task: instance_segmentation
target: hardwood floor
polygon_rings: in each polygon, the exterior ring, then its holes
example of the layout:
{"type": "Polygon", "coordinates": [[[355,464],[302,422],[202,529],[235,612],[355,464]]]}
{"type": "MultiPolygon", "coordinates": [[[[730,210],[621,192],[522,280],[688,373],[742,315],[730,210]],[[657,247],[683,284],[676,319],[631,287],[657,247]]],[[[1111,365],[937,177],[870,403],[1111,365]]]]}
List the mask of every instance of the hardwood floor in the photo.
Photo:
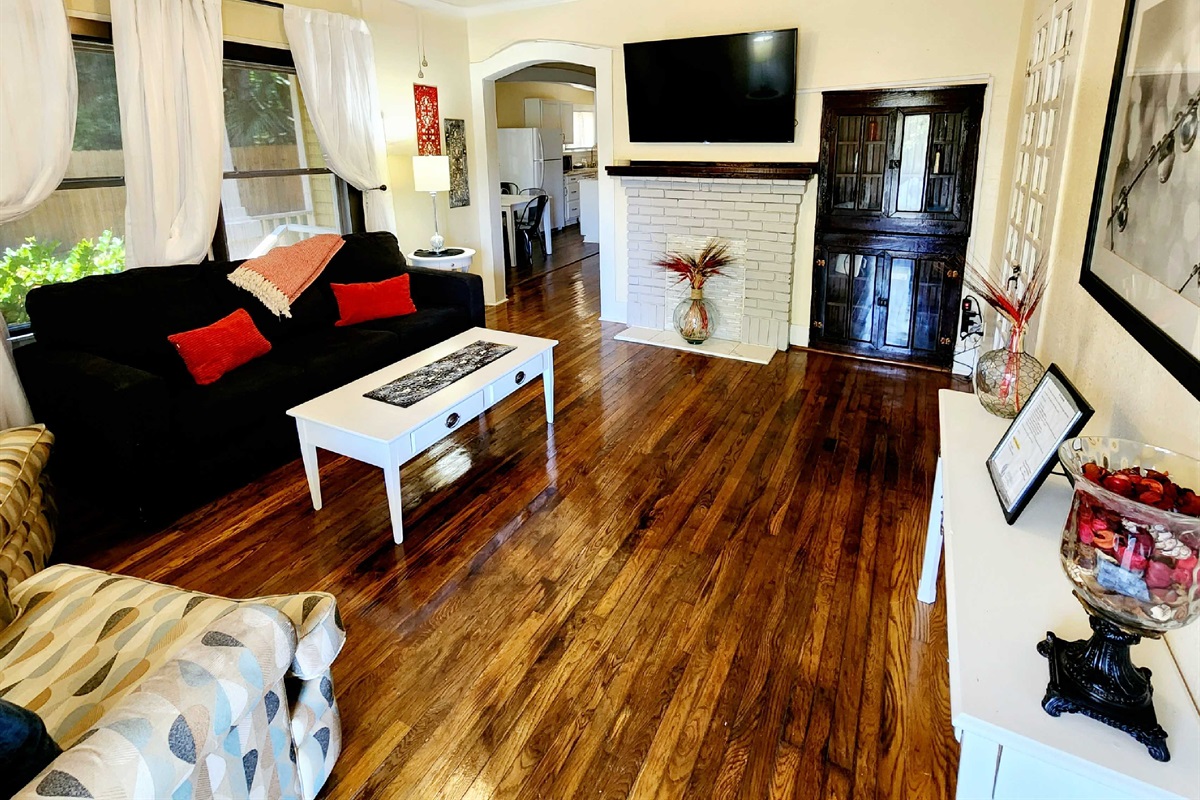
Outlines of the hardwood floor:
{"type": "Polygon", "coordinates": [[[599,244],[584,242],[579,225],[574,224],[552,232],[552,253],[545,256],[538,247],[534,246],[531,262],[508,266],[506,270],[506,285],[511,299],[515,288],[528,281],[535,280],[564,267],[573,265],[585,258],[597,255],[599,251],[599,244]]]}
{"type": "Polygon", "coordinates": [[[403,469],[407,541],[396,547],[391,540],[383,480],[376,468],[322,455],[325,510],[313,512],[299,460],[154,534],[136,535],[80,556],[91,565],[234,597],[321,588],[337,595],[350,638],[333,671],[344,723],[345,749],[322,796],[329,798],[951,798],[958,752],[949,720],[944,605],[923,606],[915,598],[937,439],[936,391],[951,384],[946,375],[793,350],[762,366],[613,341],[619,326],[598,323],[598,258],[592,257],[517,290],[490,319],[492,326],[556,338],[556,425],[546,426],[540,385],[519,392],[403,469]]]}

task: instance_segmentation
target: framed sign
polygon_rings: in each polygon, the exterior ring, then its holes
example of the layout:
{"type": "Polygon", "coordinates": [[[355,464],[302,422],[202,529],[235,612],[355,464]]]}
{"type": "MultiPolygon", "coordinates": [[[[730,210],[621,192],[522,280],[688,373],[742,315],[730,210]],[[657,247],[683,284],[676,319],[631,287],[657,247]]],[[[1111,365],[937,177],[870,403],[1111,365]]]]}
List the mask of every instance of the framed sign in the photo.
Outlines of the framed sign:
{"type": "Polygon", "coordinates": [[[1082,286],[1195,397],[1200,398],[1200,146],[1196,145],[1200,99],[1200,4],[1193,0],[1126,0],[1125,15],[1117,54],[1080,281],[1082,286]]]}
{"type": "Polygon", "coordinates": [[[987,468],[1007,522],[1013,524],[1050,472],[1057,457],[1057,451],[1062,442],[1077,435],[1093,414],[1093,409],[1081,396],[1058,367],[1052,363],[987,460],[987,468]]]}

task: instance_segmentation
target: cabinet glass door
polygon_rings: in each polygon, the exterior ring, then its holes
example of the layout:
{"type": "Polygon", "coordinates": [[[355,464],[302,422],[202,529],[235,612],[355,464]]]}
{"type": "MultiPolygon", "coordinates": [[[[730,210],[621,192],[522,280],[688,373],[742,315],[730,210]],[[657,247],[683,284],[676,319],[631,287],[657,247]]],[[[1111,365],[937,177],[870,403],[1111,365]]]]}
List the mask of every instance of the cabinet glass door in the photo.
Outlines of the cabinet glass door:
{"type": "Polygon", "coordinates": [[[896,348],[914,353],[929,354],[946,350],[947,328],[953,329],[956,320],[949,317],[956,310],[958,298],[948,296],[955,286],[960,273],[949,268],[947,261],[939,257],[919,257],[906,254],[894,254],[889,258],[890,267],[887,280],[886,319],[883,323],[882,345],[886,348],[896,348]]]}
{"type": "Polygon", "coordinates": [[[891,118],[887,113],[871,114],[846,114],[838,116],[835,122],[832,167],[832,207],[838,211],[877,214],[883,211],[888,144],[891,118]]]}
{"type": "Polygon", "coordinates": [[[965,131],[964,116],[962,112],[921,109],[905,109],[898,114],[896,123],[897,133],[895,165],[897,169],[894,212],[902,216],[914,218],[946,219],[957,215],[961,205],[959,194],[965,131]]]}
{"type": "Polygon", "coordinates": [[[833,340],[870,344],[874,338],[876,299],[876,286],[879,258],[872,254],[837,252],[829,252],[826,257],[824,294],[823,337],[833,340]]]}

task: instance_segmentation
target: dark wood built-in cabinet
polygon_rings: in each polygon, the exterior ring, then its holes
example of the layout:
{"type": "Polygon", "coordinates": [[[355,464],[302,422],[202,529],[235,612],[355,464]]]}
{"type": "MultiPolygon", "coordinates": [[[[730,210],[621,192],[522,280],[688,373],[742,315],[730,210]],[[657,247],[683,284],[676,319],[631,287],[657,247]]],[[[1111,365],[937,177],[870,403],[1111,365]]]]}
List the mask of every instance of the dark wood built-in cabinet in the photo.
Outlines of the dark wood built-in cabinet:
{"type": "Polygon", "coordinates": [[[965,252],[970,228],[983,86],[939,90],[826,93],[822,129],[819,206],[815,258],[811,342],[819,348],[948,366],[953,358],[965,252]]]}

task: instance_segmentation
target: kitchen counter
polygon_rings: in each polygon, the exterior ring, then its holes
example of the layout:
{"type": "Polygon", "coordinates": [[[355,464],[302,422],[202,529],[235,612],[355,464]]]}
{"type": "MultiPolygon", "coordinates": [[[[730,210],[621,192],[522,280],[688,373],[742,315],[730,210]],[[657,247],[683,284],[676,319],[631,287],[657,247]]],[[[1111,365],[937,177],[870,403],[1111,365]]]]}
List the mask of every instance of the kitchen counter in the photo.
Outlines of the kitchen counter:
{"type": "Polygon", "coordinates": [[[563,174],[567,177],[588,178],[596,178],[598,170],[594,168],[576,168],[563,174]]]}

